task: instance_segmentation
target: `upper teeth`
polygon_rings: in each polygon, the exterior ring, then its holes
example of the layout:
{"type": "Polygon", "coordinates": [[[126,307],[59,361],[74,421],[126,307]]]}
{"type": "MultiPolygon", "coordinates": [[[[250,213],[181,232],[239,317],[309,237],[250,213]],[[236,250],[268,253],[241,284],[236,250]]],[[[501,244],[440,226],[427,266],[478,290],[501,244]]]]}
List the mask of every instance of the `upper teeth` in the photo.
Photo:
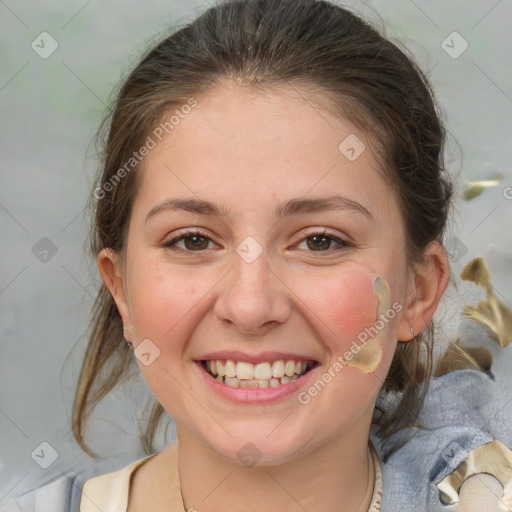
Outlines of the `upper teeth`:
{"type": "Polygon", "coordinates": [[[262,362],[254,364],[248,362],[228,360],[206,360],[206,369],[213,374],[222,377],[235,377],[240,380],[281,378],[285,376],[291,377],[295,374],[300,375],[304,373],[314,363],[311,361],[277,360],[273,362],[262,362]]]}

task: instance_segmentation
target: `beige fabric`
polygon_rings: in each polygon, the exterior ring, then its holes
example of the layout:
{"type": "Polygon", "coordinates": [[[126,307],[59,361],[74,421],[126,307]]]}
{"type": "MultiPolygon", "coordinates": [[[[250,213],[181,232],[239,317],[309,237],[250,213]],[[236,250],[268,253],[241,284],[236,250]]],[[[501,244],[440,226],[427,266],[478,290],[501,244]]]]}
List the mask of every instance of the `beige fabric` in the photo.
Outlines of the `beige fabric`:
{"type": "MultiPolygon", "coordinates": [[[[126,512],[127,509],[131,479],[134,470],[155,455],[153,454],[138,460],[119,470],[92,478],[86,481],[83,487],[80,505],[80,512],[126,512]]],[[[167,448],[171,455],[172,467],[172,471],[174,472],[173,483],[170,493],[173,501],[169,512],[185,512],[181,495],[178,470],[178,444],[175,443],[167,448]]]]}
{"type": "MultiPolygon", "coordinates": [[[[155,455],[154,454],[138,460],[119,470],[92,478],[86,481],[83,487],[80,505],[80,512],[126,512],[128,504],[131,477],[135,469],[155,455]]],[[[167,448],[172,455],[173,486],[170,491],[172,502],[169,512],[185,512],[181,494],[178,469],[178,444],[177,442],[167,448]]],[[[372,499],[368,512],[380,512],[381,508],[383,486],[382,471],[377,453],[370,442],[371,453],[375,471],[375,482],[372,499]]]]}

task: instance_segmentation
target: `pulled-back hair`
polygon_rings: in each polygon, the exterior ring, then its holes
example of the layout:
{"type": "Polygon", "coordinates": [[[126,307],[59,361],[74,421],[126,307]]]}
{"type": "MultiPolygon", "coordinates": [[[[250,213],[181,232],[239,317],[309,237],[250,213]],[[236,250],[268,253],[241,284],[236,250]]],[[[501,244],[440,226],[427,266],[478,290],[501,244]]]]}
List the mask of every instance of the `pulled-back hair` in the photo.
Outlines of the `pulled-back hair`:
{"type": "MultiPolygon", "coordinates": [[[[405,228],[408,263],[419,262],[429,241],[442,240],[452,196],[452,184],[444,169],[445,132],[429,82],[414,60],[368,23],[344,8],[321,0],[228,0],[206,11],[190,24],[172,33],[148,52],[124,82],[99,133],[103,153],[102,164],[91,200],[94,213],[91,234],[91,250],[94,257],[105,247],[124,255],[128,224],[138,184],[136,165],[119,179],[120,171],[153,131],[169,113],[217,85],[229,82],[262,90],[273,85],[293,85],[308,101],[328,102],[335,113],[351,122],[364,133],[397,197],[405,228]]],[[[93,407],[121,381],[136,363],[123,336],[122,323],[113,298],[103,283],[95,300],[88,344],[75,396],[73,414],[73,432],[81,448],[94,457],[84,438],[85,423],[93,407]]],[[[415,425],[432,372],[433,322],[411,342],[399,342],[381,392],[396,392],[400,399],[391,407],[377,403],[374,421],[378,426],[382,449],[391,435],[403,428],[415,425]]],[[[146,432],[140,437],[144,450],[151,454],[155,430],[164,408],[155,400],[146,432]]],[[[386,458],[395,450],[396,446],[387,452],[386,458]]]]}

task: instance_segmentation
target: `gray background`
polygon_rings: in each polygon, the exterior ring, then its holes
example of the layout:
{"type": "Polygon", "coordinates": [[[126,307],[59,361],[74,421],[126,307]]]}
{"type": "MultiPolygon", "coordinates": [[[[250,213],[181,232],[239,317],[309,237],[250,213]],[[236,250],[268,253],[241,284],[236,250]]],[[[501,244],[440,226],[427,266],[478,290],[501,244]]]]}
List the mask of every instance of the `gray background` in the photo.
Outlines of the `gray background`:
{"type": "MultiPolygon", "coordinates": [[[[75,444],[70,433],[71,403],[86,342],[85,333],[98,278],[94,264],[83,255],[88,218],[84,209],[97,164],[91,142],[114,86],[127,74],[149,43],[170,26],[187,23],[208,6],[205,2],[149,0],[144,2],[90,1],[34,3],[0,0],[0,34],[1,54],[0,77],[1,154],[0,221],[0,508],[12,497],[72,470],[93,467],[97,473],[109,472],[145,455],[138,445],[137,428],[143,424],[141,408],[150,392],[141,380],[104,400],[90,426],[94,449],[106,458],[95,465],[75,444]],[[30,46],[44,30],[58,42],[58,49],[44,60],[30,46]],[[39,466],[31,454],[44,442],[49,443],[59,456],[46,470],[39,466]]],[[[505,189],[512,186],[510,147],[512,128],[511,2],[506,0],[441,1],[377,0],[365,3],[348,2],[369,19],[378,20],[377,11],[386,24],[388,35],[412,50],[423,69],[429,71],[436,94],[445,112],[451,138],[447,151],[448,165],[459,186],[459,195],[469,181],[497,179],[498,183],[470,201],[459,201],[447,238],[455,276],[474,257],[483,256],[491,272],[497,295],[510,306],[512,302],[512,199],[506,199],[505,189]],[[447,54],[441,45],[454,30],[470,45],[457,59],[447,54]]],[[[468,298],[474,290],[463,283],[458,298],[454,290],[449,291],[437,317],[442,323],[440,342],[458,332],[461,297],[468,298]]],[[[157,450],[175,438],[172,427],[166,440],[162,434],[156,442],[157,450]]],[[[447,43],[457,52],[462,41],[452,37],[447,43]]]]}

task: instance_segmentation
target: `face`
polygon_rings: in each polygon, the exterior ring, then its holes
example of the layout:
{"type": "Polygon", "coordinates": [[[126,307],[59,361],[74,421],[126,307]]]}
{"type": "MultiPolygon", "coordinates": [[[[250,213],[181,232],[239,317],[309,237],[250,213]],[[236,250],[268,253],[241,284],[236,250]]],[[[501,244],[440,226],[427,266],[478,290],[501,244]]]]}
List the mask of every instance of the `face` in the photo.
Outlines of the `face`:
{"type": "Polygon", "coordinates": [[[116,266],[125,293],[115,299],[125,325],[133,325],[132,338],[141,371],[156,398],[179,425],[216,452],[236,461],[241,448],[249,442],[256,446],[264,462],[285,461],[345,435],[369,435],[361,426],[369,424],[377,395],[390,366],[408,294],[408,280],[403,223],[395,197],[368,144],[356,159],[347,142],[365,142],[365,135],[348,122],[307,101],[292,88],[282,87],[255,93],[234,85],[210,90],[190,113],[145,157],[128,230],[125,262],[116,266]],[[281,382],[282,372],[291,369],[305,375],[281,382]],[[211,376],[228,372],[230,385],[211,376]],[[235,388],[238,376],[250,387],[235,388]],[[182,208],[171,200],[187,200],[182,208]],[[218,359],[222,365],[213,364],[203,362],[218,359]],[[258,383],[249,378],[255,370],[258,383]]]}

